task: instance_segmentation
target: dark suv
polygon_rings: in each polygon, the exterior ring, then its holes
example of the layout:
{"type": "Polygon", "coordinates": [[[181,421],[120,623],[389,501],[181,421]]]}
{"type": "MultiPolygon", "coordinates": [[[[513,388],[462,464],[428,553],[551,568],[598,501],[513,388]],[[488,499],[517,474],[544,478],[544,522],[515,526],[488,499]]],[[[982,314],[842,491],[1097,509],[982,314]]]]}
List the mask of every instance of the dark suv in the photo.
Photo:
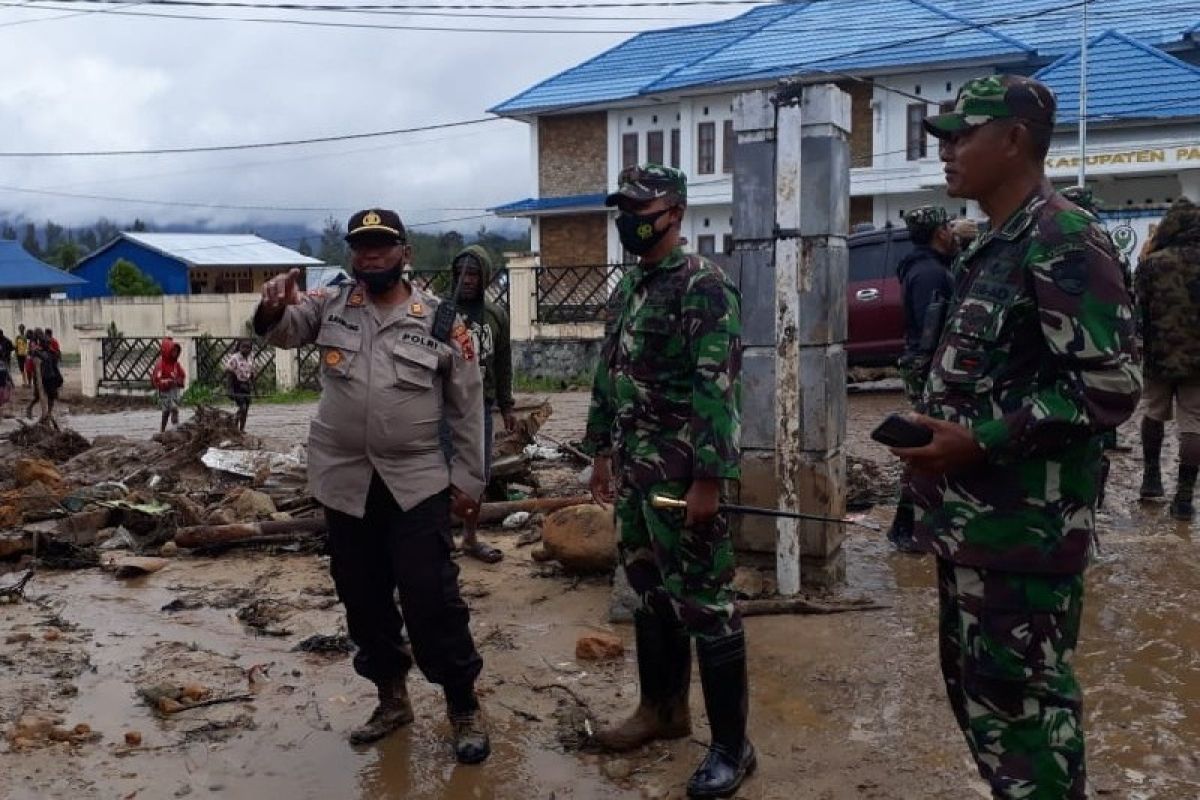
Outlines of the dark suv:
{"type": "Polygon", "coordinates": [[[913,249],[907,228],[890,227],[852,234],[848,237],[849,265],[847,308],[848,312],[848,334],[847,349],[848,361],[851,366],[874,366],[895,365],[904,348],[904,324],[902,292],[896,269],[901,259],[913,249]]]}

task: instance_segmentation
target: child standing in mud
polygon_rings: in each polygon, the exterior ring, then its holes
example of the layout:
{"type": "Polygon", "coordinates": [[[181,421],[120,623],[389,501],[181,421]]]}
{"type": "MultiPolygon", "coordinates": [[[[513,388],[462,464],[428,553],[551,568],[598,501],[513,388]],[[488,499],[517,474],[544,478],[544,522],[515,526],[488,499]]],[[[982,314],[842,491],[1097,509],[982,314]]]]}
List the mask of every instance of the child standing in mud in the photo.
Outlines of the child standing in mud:
{"type": "Polygon", "coordinates": [[[151,382],[158,393],[160,407],[162,411],[160,432],[165,431],[169,418],[173,425],[179,425],[179,405],[181,393],[186,381],[185,373],[180,363],[181,346],[168,337],[162,339],[160,350],[160,356],[152,371],[151,382]]]}
{"type": "Polygon", "coordinates": [[[237,408],[236,416],[239,429],[244,433],[252,397],[255,374],[251,342],[247,338],[239,341],[236,351],[228,357],[225,363],[225,372],[228,378],[228,390],[230,399],[234,402],[237,408]]]}

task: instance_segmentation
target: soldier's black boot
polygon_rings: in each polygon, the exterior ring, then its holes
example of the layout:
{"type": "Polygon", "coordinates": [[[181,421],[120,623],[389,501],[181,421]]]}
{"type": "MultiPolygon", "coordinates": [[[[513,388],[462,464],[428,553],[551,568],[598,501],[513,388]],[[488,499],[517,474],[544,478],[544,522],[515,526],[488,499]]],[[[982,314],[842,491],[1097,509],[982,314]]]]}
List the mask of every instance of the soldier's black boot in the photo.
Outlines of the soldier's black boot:
{"type": "Polygon", "coordinates": [[[654,740],[683,738],[691,734],[691,725],[688,698],[691,676],[691,640],[677,619],[662,620],[656,615],[640,610],[635,613],[635,628],[640,691],[640,704],[631,716],[619,724],[597,731],[593,742],[602,749],[613,752],[624,752],[636,749],[654,740]]]}
{"type": "Polygon", "coordinates": [[[350,742],[357,745],[367,744],[381,739],[401,727],[414,721],[414,714],[406,688],[405,675],[377,684],[379,702],[367,722],[350,733],[350,742]]]}
{"type": "Polygon", "coordinates": [[[1193,499],[1195,486],[1200,468],[1194,465],[1180,465],[1179,472],[1179,479],[1176,494],[1170,508],[1171,517],[1180,521],[1189,521],[1193,519],[1195,514],[1193,499]]]}
{"type": "Polygon", "coordinates": [[[748,711],[748,685],[744,631],[727,636],[697,641],[697,653],[706,707],[711,729],[711,744],[704,760],[688,782],[687,792],[688,798],[728,798],[735,794],[744,780],[756,768],[756,753],[746,734],[748,711]]]}
{"type": "Polygon", "coordinates": [[[887,538],[898,551],[908,553],[918,553],[922,552],[916,543],[914,534],[915,514],[912,499],[902,490],[901,495],[893,522],[887,533],[887,538]]]}
{"type": "Polygon", "coordinates": [[[490,756],[490,741],[480,709],[472,687],[466,687],[458,690],[448,688],[446,693],[448,713],[453,731],[453,744],[457,761],[462,764],[479,764],[490,756]]]}
{"type": "Polygon", "coordinates": [[[1147,417],[1143,419],[1141,431],[1144,469],[1143,479],[1140,491],[1140,497],[1144,499],[1164,497],[1165,491],[1162,482],[1160,463],[1165,424],[1147,417]]]}
{"type": "Polygon", "coordinates": [[[1111,470],[1111,461],[1107,455],[1101,455],[1101,470],[1096,508],[1103,508],[1106,497],[1106,489],[1111,470]]]}

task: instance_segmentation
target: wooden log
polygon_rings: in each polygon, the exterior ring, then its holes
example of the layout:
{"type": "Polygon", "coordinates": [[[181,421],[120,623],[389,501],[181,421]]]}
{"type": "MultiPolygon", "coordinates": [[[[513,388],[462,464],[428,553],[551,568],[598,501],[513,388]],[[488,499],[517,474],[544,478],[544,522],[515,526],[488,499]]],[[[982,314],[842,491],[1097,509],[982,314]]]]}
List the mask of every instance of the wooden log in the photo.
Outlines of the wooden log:
{"type": "Polygon", "coordinates": [[[277,541],[284,536],[303,537],[325,532],[326,526],[324,518],[311,518],[211,526],[205,525],[182,528],[177,531],[174,540],[176,545],[188,548],[264,540],[277,541]]]}
{"type": "Polygon", "coordinates": [[[484,503],[481,507],[479,519],[480,523],[490,523],[503,521],[510,514],[521,511],[526,511],[533,513],[554,511],[571,506],[589,504],[593,502],[591,495],[578,495],[569,497],[534,498],[524,500],[489,503],[484,503]]]}

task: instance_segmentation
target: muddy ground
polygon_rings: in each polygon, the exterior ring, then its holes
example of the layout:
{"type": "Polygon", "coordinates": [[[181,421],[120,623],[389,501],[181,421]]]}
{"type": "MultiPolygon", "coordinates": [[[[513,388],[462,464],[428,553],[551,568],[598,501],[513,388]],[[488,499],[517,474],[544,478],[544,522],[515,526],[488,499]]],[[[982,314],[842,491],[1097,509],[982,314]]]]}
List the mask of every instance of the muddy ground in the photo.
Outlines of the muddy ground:
{"type": "MultiPolygon", "coordinates": [[[[0,798],[167,798],[191,796],[243,798],[678,798],[707,736],[698,684],[693,690],[694,740],[659,744],[627,758],[599,757],[570,749],[582,713],[608,720],[636,702],[634,655],[606,664],[575,662],[575,641],[588,631],[614,631],[632,648],[631,628],[606,624],[610,587],[601,579],[575,580],[532,560],[513,532],[494,532],[507,558],[495,567],[463,560],[463,582],[485,668],[479,687],[492,724],[494,755],[483,767],[457,767],[452,760],[441,700],[434,686],[413,678],[417,723],[375,747],[352,749],[344,734],[372,710],[371,688],[353,674],[348,654],[293,652],[309,635],[345,633],[324,558],[312,554],[232,552],[213,558],[176,558],[161,572],[123,583],[98,570],[36,574],[23,604],[0,606],[0,728],[29,711],[57,713],[63,727],[90,726],[73,740],[25,749],[0,743],[0,798]],[[160,717],[137,696],[137,688],[166,681],[199,683],[209,698],[246,693],[250,698],[160,717]]],[[[822,800],[984,797],[943,697],[936,659],[933,571],[930,559],[893,555],[879,534],[854,528],[847,539],[849,595],[868,596],[889,609],[828,616],[769,617],[749,619],[752,735],[760,751],[760,769],[739,797],[822,800]]],[[[1133,454],[1117,454],[1098,563],[1090,572],[1079,663],[1086,694],[1089,768],[1100,797],[1200,798],[1196,745],[1200,727],[1200,618],[1194,600],[1200,569],[1189,527],[1168,521],[1164,506],[1137,504],[1138,463],[1133,454]]],[[[850,452],[890,467],[888,456],[865,437],[874,421],[903,402],[899,393],[852,394],[850,401],[850,452]]],[[[87,437],[108,433],[145,437],[157,428],[157,413],[72,414],[67,421],[87,437]]],[[[253,408],[249,426],[285,444],[302,438],[312,405],[253,408]]],[[[556,412],[543,432],[564,440],[580,436],[587,399],[578,393],[554,396],[556,412]]],[[[886,525],[892,509],[879,506],[870,515],[886,525]]],[[[1122,439],[1137,444],[1132,425],[1122,439]]]]}

